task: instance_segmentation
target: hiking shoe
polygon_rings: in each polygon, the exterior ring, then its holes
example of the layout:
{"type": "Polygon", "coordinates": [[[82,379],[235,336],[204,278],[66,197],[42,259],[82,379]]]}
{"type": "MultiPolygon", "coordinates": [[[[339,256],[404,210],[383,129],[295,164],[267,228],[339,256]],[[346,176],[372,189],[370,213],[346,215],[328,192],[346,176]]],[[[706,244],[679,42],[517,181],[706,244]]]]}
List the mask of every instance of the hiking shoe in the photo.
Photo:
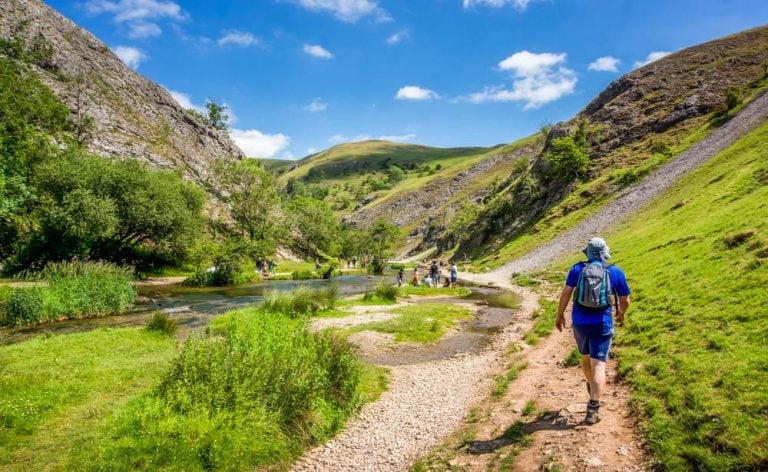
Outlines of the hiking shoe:
{"type": "Polygon", "coordinates": [[[586,417],[584,421],[587,424],[591,425],[595,424],[600,421],[599,411],[599,407],[594,407],[588,406],[587,409],[586,417]]]}

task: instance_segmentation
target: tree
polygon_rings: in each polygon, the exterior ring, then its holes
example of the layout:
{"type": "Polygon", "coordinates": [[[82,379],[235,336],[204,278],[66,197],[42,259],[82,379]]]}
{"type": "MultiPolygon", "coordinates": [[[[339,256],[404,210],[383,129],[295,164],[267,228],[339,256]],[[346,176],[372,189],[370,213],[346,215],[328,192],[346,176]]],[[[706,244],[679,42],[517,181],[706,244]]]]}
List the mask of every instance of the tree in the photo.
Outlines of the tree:
{"type": "Polygon", "coordinates": [[[397,227],[383,219],[378,219],[367,231],[367,237],[365,242],[367,251],[371,258],[369,267],[376,274],[382,274],[386,265],[387,260],[394,255],[392,251],[399,235],[399,231],[397,227]]]}
{"type": "Polygon", "coordinates": [[[330,207],[322,201],[307,197],[297,197],[290,200],[287,205],[294,249],[309,258],[313,258],[323,254],[327,256],[336,256],[340,249],[338,242],[340,230],[337,219],[330,207]]]}
{"type": "Polygon", "coordinates": [[[387,173],[388,179],[390,185],[395,185],[405,179],[405,174],[403,170],[399,167],[395,166],[389,166],[387,173]]]}
{"type": "Polygon", "coordinates": [[[208,99],[205,105],[207,112],[205,116],[207,123],[220,131],[224,131],[228,130],[229,115],[225,111],[229,108],[223,105],[219,105],[212,99],[208,99]]]}
{"type": "Polygon", "coordinates": [[[552,140],[549,150],[544,154],[543,159],[549,166],[547,173],[549,177],[561,181],[568,181],[585,176],[589,168],[590,158],[585,145],[579,143],[571,136],[565,136],[565,137],[552,140]]]}
{"type": "Polygon", "coordinates": [[[278,239],[284,234],[284,227],[279,220],[281,216],[280,202],[273,176],[254,162],[249,160],[242,161],[221,166],[217,170],[226,193],[225,202],[230,206],[237,233],[250,243],[250,256],[257,259],[271,256],[275,252],[278,239]]]}

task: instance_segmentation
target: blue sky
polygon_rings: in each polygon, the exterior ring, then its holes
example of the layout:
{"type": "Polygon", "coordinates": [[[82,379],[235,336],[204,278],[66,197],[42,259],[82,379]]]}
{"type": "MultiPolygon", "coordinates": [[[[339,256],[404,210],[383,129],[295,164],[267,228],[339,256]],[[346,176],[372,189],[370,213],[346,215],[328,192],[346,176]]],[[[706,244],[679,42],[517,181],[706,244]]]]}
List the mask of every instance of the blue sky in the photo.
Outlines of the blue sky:
{"type": "Polygon", "coordinates": [[[510,142],[535,132],[543,124],[569,119],[613,80],[651,58],[768,22],[765,0],[244,0],[239,1],[183,0],[47,0],[50,5],[99,37],[131,67],[173,92],[174,97],[186,107],[201,107],[208,97],[231,108],[233,139],[252,157],[298,158],[342,142],[378,138],[440,146],[487,146],[510,142]]]}

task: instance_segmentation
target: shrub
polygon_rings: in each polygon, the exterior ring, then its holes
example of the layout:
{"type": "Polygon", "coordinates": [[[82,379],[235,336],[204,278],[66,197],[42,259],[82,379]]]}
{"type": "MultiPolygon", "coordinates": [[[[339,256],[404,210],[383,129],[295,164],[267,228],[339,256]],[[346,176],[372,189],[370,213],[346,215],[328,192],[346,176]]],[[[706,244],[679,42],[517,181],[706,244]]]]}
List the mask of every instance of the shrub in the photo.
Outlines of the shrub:
{"type": "Polygon", "coordinates": [[[146,326],[147,330],[163,333],[172,336],[176,333],[178,326],[176,321],[163,312],[155,312],[146,326]]]}
{"type": "Polygon", "coordinates": [[[571,180],[585,176],[589,168],[590,158],[588,152],[588,147],[584,144],[577,143],[575,139],[570,136],[565,137],[552,140],[549,150],[543,155],[543,159],[549,166],[548,176],[557,180],[571,180]]]}
{"type": "Polygon", "coordinates": [[[726,111],[730,112],[741,104],[743,100],[742,100],[738,89],[730,87],[725,91],[725,97],[726,111]]]}
{"type": "Polygon", "coordinates": [[[319,312],[335,308],[338,297],[338,289],[334,285],[324,289],[313,289],[305,287],[299,287],[291,292],[276,290],[271,290],[266,292],[260,310],[269,313],[278,313],[293,318],[298,318],[315,315],[319,312]]]}
{"type": "Polygon", "coordinates": [[[117,266],[107,263],[85,262],[50,263],[41,271],[32,273],[28,272],[22,275],[28,279],[45,281],[45,285],[13,289],[5,308],[5,323],[17,326],[33,323],[68,318],[89,317],[121,312],[133,304],[135,293],[132,283],[132,269],[117,266]]]}
{"type": "Polygon", "coordinates": [[[307,280],[318,279],[319,277],[317,273],[313,271],[309,270],[300,270],[292,272],[291,277],[294,280],[307,280]]]}
{"type": "Polygon", "coordinates": [[[208,335],[189,339],[158,387],[121,415],[112,437],[121,439],[107,443],[104,451],[98,455],[101,469],[175,468],[191,470],[245,470],[287,462],[303,448],[326,438],[340,429],[346,420],[359,406],[361,365],[353,354],[351,345],[329,333],[312,333],[303,322],[279,315],[251,309],[236,312],[218,319],[210,326],[208,335]]]}
{"type": "Polygon", "coordinates": [[[395,301],[399,294],[399,289],[395,286],[385,282],[383,282],[378,284],[372,293],[375,296],[381,299],[389,301],[395,301]]]}

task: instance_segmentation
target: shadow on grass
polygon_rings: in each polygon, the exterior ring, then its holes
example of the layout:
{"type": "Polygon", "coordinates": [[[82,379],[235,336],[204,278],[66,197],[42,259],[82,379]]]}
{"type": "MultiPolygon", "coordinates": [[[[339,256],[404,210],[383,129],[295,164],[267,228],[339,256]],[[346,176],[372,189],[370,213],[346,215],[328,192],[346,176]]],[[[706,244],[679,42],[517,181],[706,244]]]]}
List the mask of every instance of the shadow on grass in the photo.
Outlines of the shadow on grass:
{"type": "Polygon", "coordinates": [[[480,441],[473,441],[468,443],[467,451],[471,454],[476,455],[489,454],[508,446],[517,445],[525,447],[530,443],[530,435],[535,432],[546,430],[566,430],[575,428],[579,424],[569,424],[566,418],[560,415],[559,411],[549,411],[541,414],[535,419],[527,423],[518,421],[513,424],[498,437],[493,439],[480,441]]]}

